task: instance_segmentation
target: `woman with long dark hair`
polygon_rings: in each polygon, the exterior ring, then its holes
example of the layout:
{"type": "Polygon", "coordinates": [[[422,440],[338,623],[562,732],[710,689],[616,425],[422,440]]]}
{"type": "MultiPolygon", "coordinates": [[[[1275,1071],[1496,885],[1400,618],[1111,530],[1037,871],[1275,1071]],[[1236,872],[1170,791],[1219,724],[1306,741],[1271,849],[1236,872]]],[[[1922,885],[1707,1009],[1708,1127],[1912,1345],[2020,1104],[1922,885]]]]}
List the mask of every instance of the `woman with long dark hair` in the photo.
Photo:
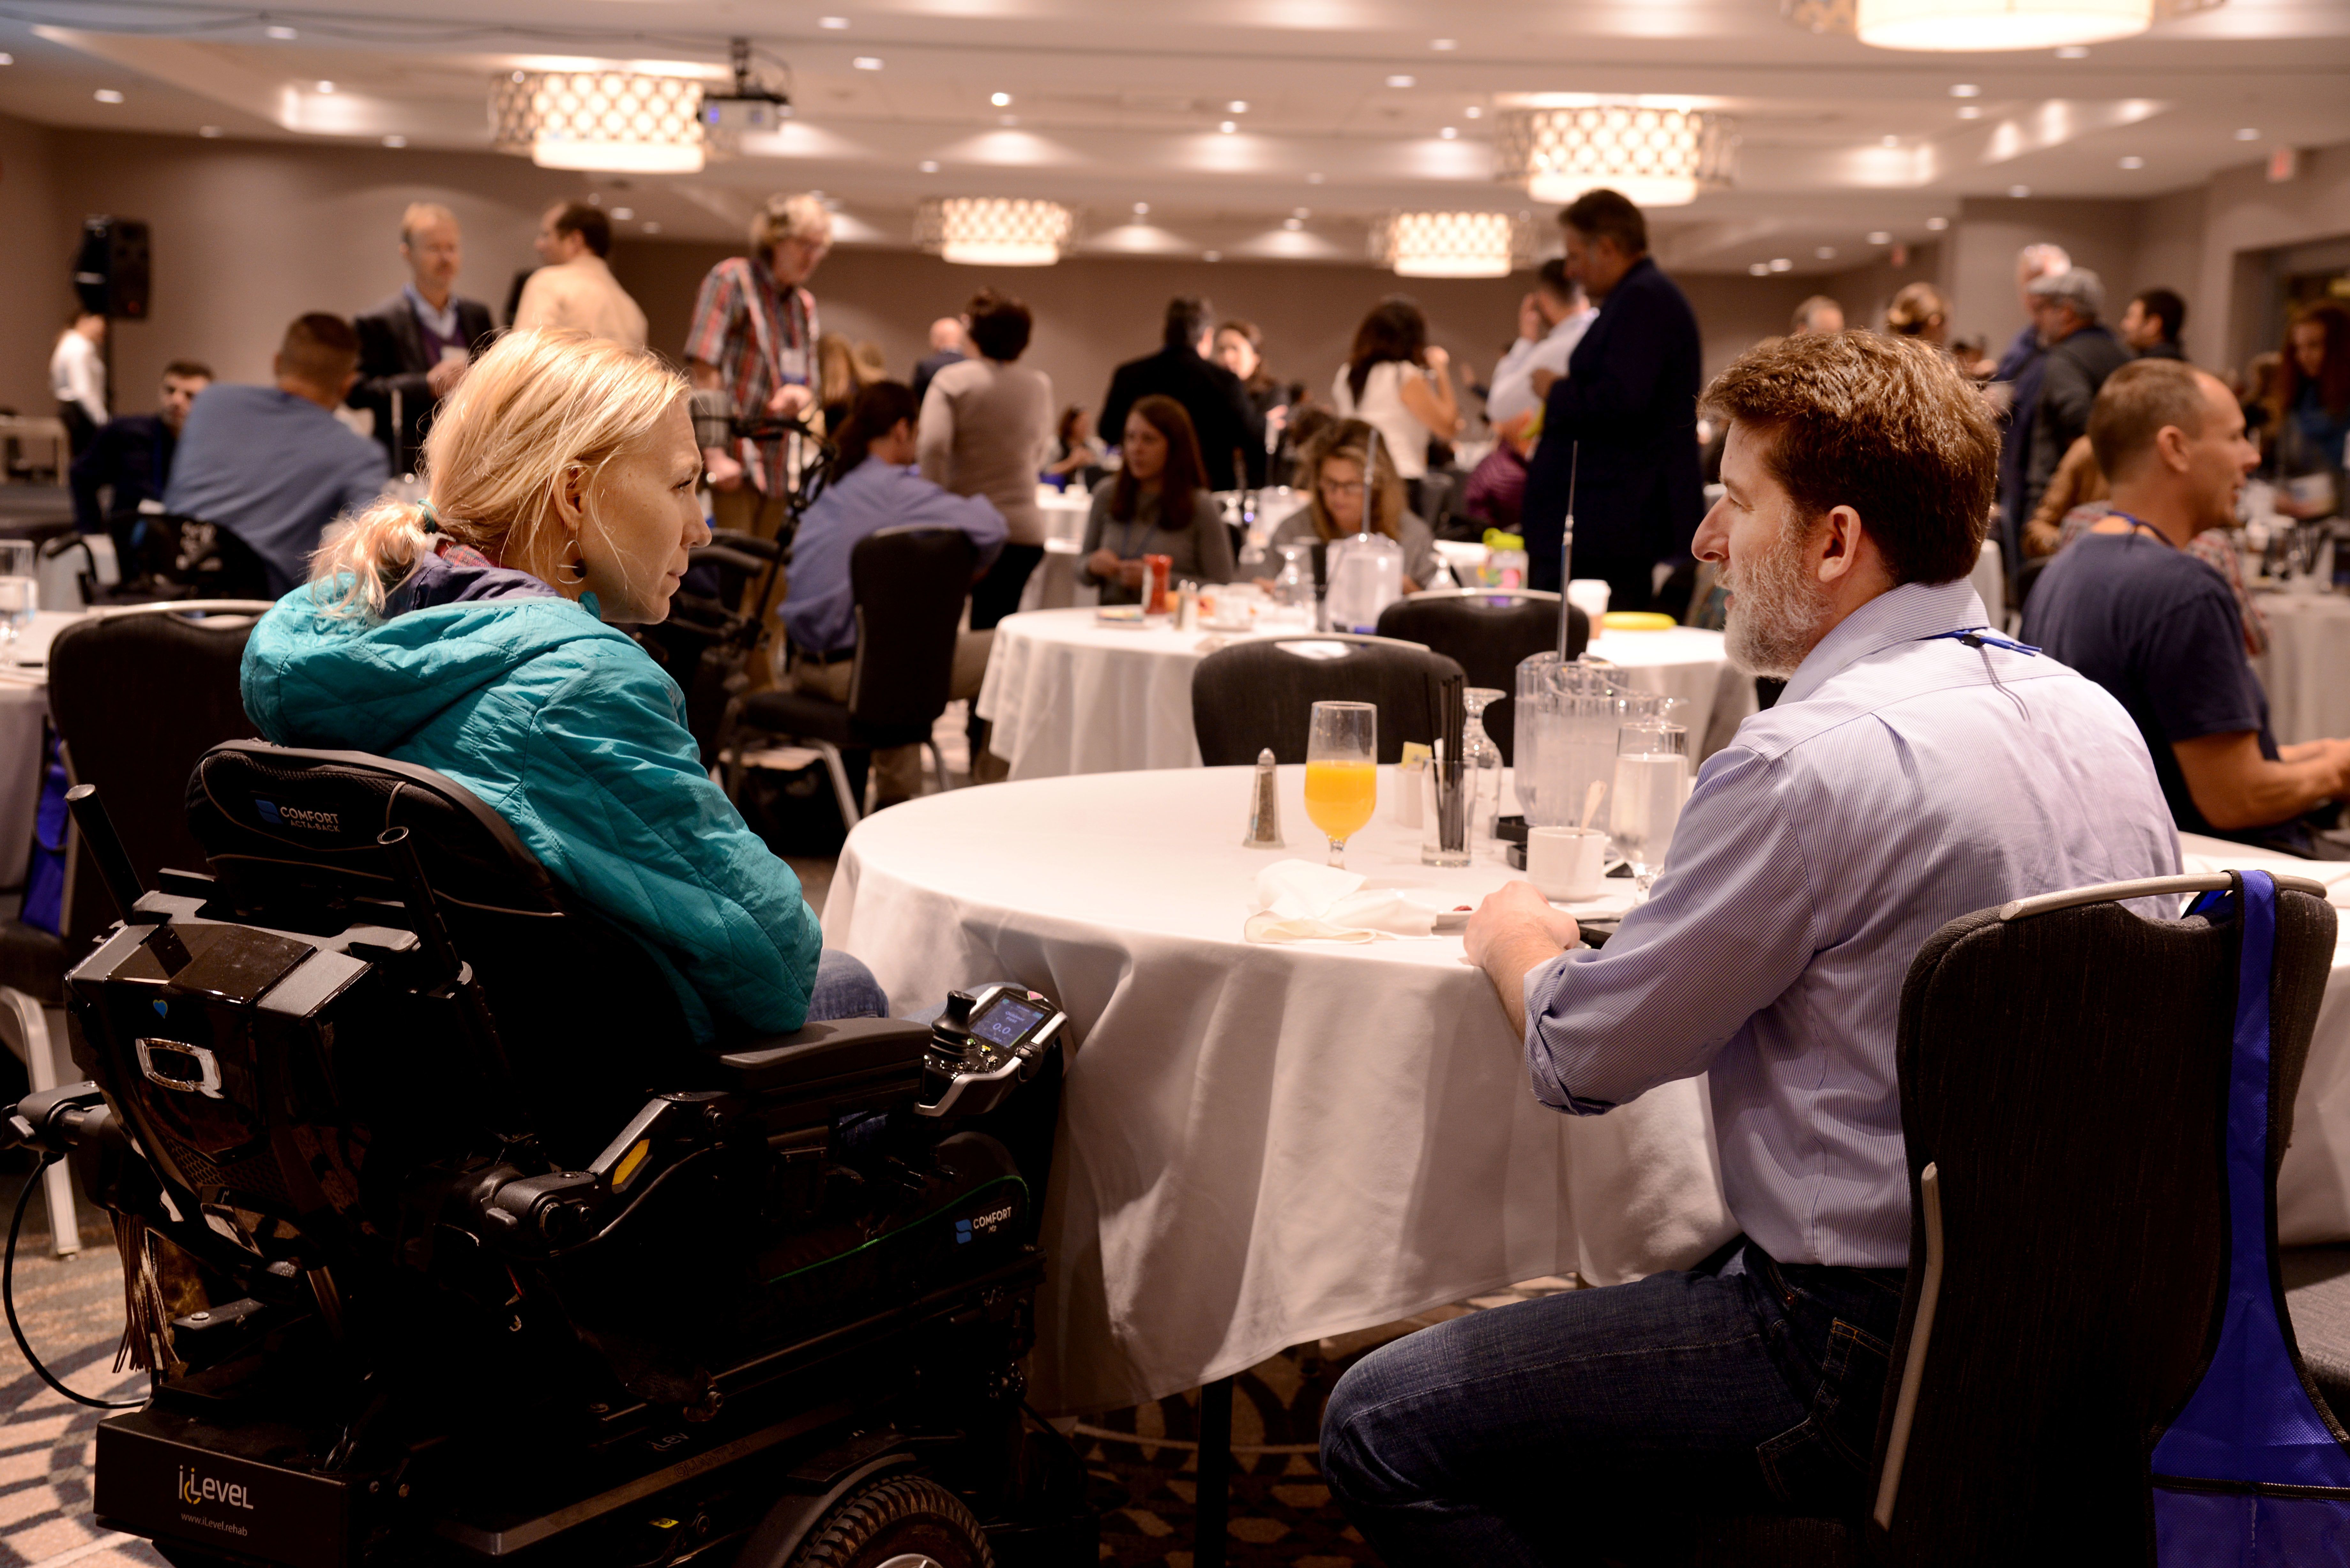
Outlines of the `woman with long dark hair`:
{"type": "Polygon", "coordinates": [[[1326,544],[1369,530],[1397,540],[1403,552],[1404,591],[1419,592],[1433,578],[1437,562],[1434,536],[1428,524],[1409,509],[1405,488],[1383,441],[1373,457],[1372,428],[1360,420],[1341,420],[1323,427],[1305,446],[1299,462],[1300,478],[1309,495],[1308,504],[1287,517],[1271,536],[1271,545],[1318,541],[1326,544]]]}
{"type": "Polygon", "coordinates": [[[1357,328],[1348,362],[1333,382],[1333,400],[1340,417],[1361,420],[1378,431],[1407,486],[1416,489],[1426,472],[1430,440],[1451,442],[1460,431],[1461,413],[1450,376],[1447,351],[1429,342],[1426,318],[1413,300],[1399,296],[1384,300],[1368,313],[1357,328]]]}
{"type": "MultiPolygon", "coordinates": [[[[2303,309],[2291,322],[2269,410],[2278,509],[2292,516],[2314,520],[2350,510],[2350,496],[2345,496],[2345,439],[2350,439],[2350,311],[2327,300],[2303,309]],[[2330,479],[2330,496],[2312,493],[2305,500],[2292,493],[2295,481],[2307,482],[2321,475],[2330,479]]],[[[2304,490],[2327,489],[2304,483],[2304,490]]]]}
{"type": "Polygon", "coordinates": [[[1204,477],[1204,466],[1190,416],[1175,399],[1153,394],[1137,400],[1128,417],[1122,440],[1123,465],[1116,479],[1096,490],[1083,545],[1086,579],[1100,587],[1103,604],[1139,603],[1144,556],[1170,556],[1172,577],[1222,584],[1235,573],[1231,537],[1204,477]]]}
{"type": "Polygon", "coordinates": [[[1279,453],[1286,445],[1285,430],[1290,395],[1287,385],[1273,377],[1264,360],[1263,332],[1253,322],[1234,318],[1220,325],[1213,338],[1213,358],[1238,377],[1251,405],[1263,423],[1268,457],[1276,461],[1268,469],[1276,466],[1279,453]]]}

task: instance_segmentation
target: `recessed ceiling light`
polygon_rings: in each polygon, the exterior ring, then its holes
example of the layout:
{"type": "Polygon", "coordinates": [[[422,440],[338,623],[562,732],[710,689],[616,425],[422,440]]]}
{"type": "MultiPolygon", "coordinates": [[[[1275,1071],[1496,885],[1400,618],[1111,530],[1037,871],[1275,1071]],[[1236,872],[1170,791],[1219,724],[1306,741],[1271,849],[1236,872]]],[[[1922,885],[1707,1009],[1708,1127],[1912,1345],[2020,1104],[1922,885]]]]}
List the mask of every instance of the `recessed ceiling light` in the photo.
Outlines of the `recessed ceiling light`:
{"type": "Polygon", "coordinates": [[[1773,273],[1783,273],[1792,270],[1793,263],[1790,258],[1780,257],[1772,259],[1767,265],[1767,271],[1773,273]]]}
{"type": "Polygon", "coordinates": [[[1150,211],[1149,203],[1146,202],[1138,202],[1133,203],[1132,210],[1133,215],[1139,217],[1148,216],[1150,211]]]}
{"type": "Polygon", "coordinates": [[[1218,129],[1221,133],[1231,134],[1236,132],[1237,125],[1235,121],[1227,119],[1220,122],[1218,129]]]}
{"type": "Polygon", "coordinates": [[[1832,246],[1820,246],[1815,249],[1815,258],[1823,261],[1834,259],[1837,254],[1835,248],[1832,246]]]}
{"type": "Polygon", "coordinates": [[[1947,230],[1949,226],[1949,221],[1947,217],[1938,215],[1929,218],[1926,222],[1926,226],[1929,231],[1939,232],[1947,230]]]}
{"type": "Polygon", "coordinates": [[[295,39],[299,36],[296,28],[281,25],[276,25],[265,27],[265,36],[274,40],[287,41],[295,39]]]}
{"type": "Polygon", "coordinates": [[[1214,250],[1210,250],[1203,253],[1202,258],[1204,262],[1216,263],[1222,261],[1222,254],[1220,251],[1214,250]]]}
{"type": "Polygon", "coordinates": [[[2146,161],[2142,156],[2131,155],[2119,159],[2119,167],[2125,170],[2142,170],[2146,165],[2146,161]]]}
{"type": "Polygon", "coordinates": [[[1298,232],[1304,227],[1303,221],[1294,216],[1284,221],[1283,226],[1284,230],[1291,232],[1298,232]]]}
{"type": "Polygon", "coordinates": [[[1868,244],[1875,245],[1885,245],[1891,242],[1892,235],[1887,231],[1872,231],[1866,236],[1868,244]]]}
{"type": "Polygon", "coordinates": [[[1958,111],[1959,118],[1963,120],[1973,120],[1981,118],[1983,112],[1980,107],[1973,105],[1967,105],[1960,108],[1958,111]]]}
{"type": "Polygon", "coordinates": [[[2233,133],[2234,140],[2241,141],[2253,141],[2259,140],[2261,132],[2255,128],[2241,128],[2233,133]]]}
{"type": "Polygon", "coordinates": [[[1247,101],[1235,99],[1228,102],[1227,107],[1227,112],[1237,115],[1248,112],[1250,107],[1247,101]]]}
{"type": "Polygon", "coordinates": [[[647,235],[658,235],[661,231],[661,224],[656,221],[648,221],[641,225],[641,232],[647,235]]]}
{"type": "Polygon", "coordinates": [[[940,165],[936,161],[924,160],[918,165],[920,171],[927,174],[939,172],[940,165]]]}
{"type": "Polygon", "coordinates": [[[1748,269],[1750,275],[1758,276],[1766,276],[1770,275],[1772,269],[1769,264],[1764,262],[1751,264],[1748,269]]]}
{"type": "Polygon", "coordinates": [[[1979,85],[1969,83],[1953,84],[1949,89],[1949,96],[1958,99],[1972,99],[1981,96],[1982,90],[1979,85]]]}
{"type": "Polygon", "coordinates": [[[1009,93],[1000,91],[992,93],[990,102],[998,109],[1009,107],[1013,101],[1012,97],[1009,93]]]}
{"type": "Polygon", "coordinates": [[[4,51],[0,51],[0,67],[11,66],[15,63],[13,55],[4,51]]]}
{"type": "Polygon", "coordinates": [[[878,71],[883,68],[883,60],[876,57],[855,57],[851,62],[854,68],[868,71],[878,71]]]}
{"type": "Polygon", "coordinates": [[[610,210],[610,217],[616,221],[631,221],[635,215],[632,209],[628,207],[616,207],[610,210]]]}
{"type": "Polygon", "coordinates": [[[818,18],[818,26],[825,30],[844,30],[849,26],[849,19],[844,16],[828,16],[818,18]]]}
{"type": "Polygon", "coordinates": [[[2014,184],[2008,188],[2008,194],[2011,198],[2021,199],[2029,197],[2031,193],[2031,188],[2024,184],[2014,184]]]}
{"type": "Polygon", "coordinates": [[[1447,126],[1441,128],[1439,133],[1440,138],[1448,140],[1456,139],[1458,135],[1457,128],[1447,126]]]}
{"type": "Polygon", "coordinates": [[[202,138],[212,139],[220,137],[224,134],[223,128],[216,125],[203,125],[199,128],[198,133],[202,138]]]}
{"type": "Polygon", "coordinates": [[[2087,47],[2079,45],[2071,45],[2059,47],[2054,51],[2058,59],[2075,60],[2088,57],[2090,51],[2087,47]]]}
{"type": "Polygon", "coordinates": [[[1482,106],[1471,105],[1463,110],[1465,118],[1471,119],[1477,119],[1482,118],[1484,111],[1482,106]]]}
{"type": "Polygon", "coordinates": [[[317,92],[323,94],[334,94],[337,90],[337,85],[331,80],[320,80],[315,83],[317,92]]]}
{"type": "Polygon", "coordinates": [[[388,148],[400,149],[407,147],[409,140],[403,135],[392,134],[382,137],[382,145],[388,148]]]}
{"type": "Polygon", "coordinates": [[[1386,77],[1385,85],[1392,88],[1409,88],[1416,86],[1416,78],[1407,74],[1397,74],[1386,77]]]}
{"type": "Polygon", "coordinates": [[[1325,182],[1325,175],[1319,171],[1308,173],[1305,177],[1307,184],[1317,185],[1325,182]]]}
{"type": "Polygon", "coordinates": [[[1437,38],[1431,40],[1430,46],[1433,50],[1448,52],[1458,49],[1457,40],[1451,38],[1437,38]]]}
{"type": "Polygon", "coordinates": [[[124,102],[124,94],[118,89],[107,88],[99,88],[93,93],[96,100],[102,103],[118,105],[124,102]]]}

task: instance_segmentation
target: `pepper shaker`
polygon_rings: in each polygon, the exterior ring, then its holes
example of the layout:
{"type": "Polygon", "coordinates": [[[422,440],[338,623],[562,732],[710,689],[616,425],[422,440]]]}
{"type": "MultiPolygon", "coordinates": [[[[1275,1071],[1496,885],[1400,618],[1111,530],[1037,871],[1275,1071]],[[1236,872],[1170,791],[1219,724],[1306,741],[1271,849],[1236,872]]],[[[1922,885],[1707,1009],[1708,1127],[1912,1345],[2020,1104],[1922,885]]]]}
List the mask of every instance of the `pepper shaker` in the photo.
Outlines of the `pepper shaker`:
{"type": "Polygon", "coordinates": [[[1243,846],[1255,848],[1285,848],[1279,824],[1276,764],[1273,750],[1262,749],[1255,769],[1251,821],[1243,846]]]}

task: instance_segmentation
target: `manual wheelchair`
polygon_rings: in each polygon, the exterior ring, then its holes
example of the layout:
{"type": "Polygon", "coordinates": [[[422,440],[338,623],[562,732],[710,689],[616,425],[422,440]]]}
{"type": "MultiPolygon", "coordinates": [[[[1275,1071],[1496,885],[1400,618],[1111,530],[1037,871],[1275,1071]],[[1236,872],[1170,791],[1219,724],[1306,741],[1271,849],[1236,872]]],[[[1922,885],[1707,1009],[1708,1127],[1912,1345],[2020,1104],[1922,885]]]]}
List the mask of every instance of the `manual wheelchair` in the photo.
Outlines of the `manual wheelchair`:
{"type": "Polygon", "coordinates": [[[1095,1563],[1097,1530],[1074,1451],[1021,1400],[1043,1259],[1035,1240],[1059,1096],[1061,1014],[1017,985],[956,993],[935,1026],[866,1018],[699,1050],[653,951],[572,899],[487,805],[443,775],[367,755],[287,750],[254,742],[215,747],[190,778],[189,824],[212,868],[141,888],[91,792],[75,791],[75,815],[124,918],[68,977],[74,1057],[91,1081],[26,1098],[8,1121],[14,1140],[76,1159],[88,1191],[114,1214],[131,1308],[126,1347],[154,1376],[151,1397],[98,1427],[94,1508],[102,1525],[144,1536],[182,1568],[429,1568],[462,1564],[908,1568],[1095,1563]]]}

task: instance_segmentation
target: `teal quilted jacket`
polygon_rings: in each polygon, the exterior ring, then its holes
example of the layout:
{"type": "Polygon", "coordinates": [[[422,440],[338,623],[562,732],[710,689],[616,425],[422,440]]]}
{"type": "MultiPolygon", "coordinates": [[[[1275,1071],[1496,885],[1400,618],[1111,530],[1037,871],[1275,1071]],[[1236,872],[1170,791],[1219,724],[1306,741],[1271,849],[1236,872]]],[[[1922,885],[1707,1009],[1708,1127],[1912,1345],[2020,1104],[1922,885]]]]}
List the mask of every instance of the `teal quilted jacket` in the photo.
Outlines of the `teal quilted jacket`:
{"type": "Polygon", "coordinates": [[[679,688],[634,641],[575,604],[519,572],[433,561],[391,600],[386,618],[337,615],[318,607],[307,586],[283,597],[255,628],[242,663],[242,694],[248,715],[269,741],[296,747],[361,751],[433,769],[465,785],[500,814],[560,883],[650,945],[677,992],[698,1039],[708,1043],[723,1032],[791,1032],[804,1023],[822,939],[794,873],[756,837],[700,764],[679,688]]]}

